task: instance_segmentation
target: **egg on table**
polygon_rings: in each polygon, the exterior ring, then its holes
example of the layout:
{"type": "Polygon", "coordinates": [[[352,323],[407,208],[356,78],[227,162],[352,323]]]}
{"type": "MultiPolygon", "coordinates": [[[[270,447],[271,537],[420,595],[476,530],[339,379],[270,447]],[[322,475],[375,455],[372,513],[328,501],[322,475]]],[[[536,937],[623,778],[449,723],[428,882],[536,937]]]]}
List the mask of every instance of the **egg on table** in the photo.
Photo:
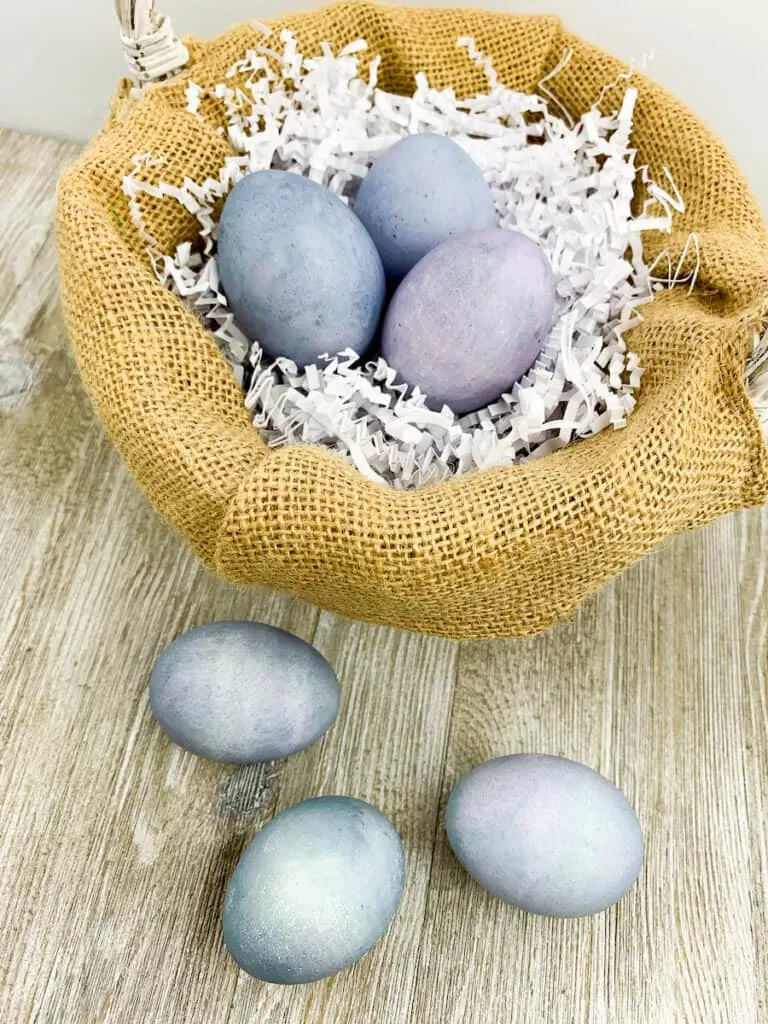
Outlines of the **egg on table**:
{"type": "Polygon", "coordinates": [[[368,348],[377,329],[385,297],[385,276],[375,245],[359,220],[340,198],[326,188],[295,173],[266,170],[247,175],[235,185],[224,204],[219,225],[217,258],[220,282],[238,326],[271,357],[284,356],[303,366],[315,362],[324,352],[333,355],[348,347],[360,355],[368,348]]]}
{"type": "Polygon", "coordinates": [[[404,883],[405,862],[401,840],[393,825],[380,811],[363,801],[343,796],[311,798],[282,812],[261,830],[245,851],[228,884],[223,914],[223,937],[227,949],[241,968],[258,979],[283,985],[315,981],[336,973],[362,957],[383,936],[398,906],[404,883]]]}
{"type": "Polygon", "coordinates": [[[391,300],[382,329],[382,355],[406,382],[424,392],[433,408],[445,404],[459,415],[482,408],[506,393],[533,365],[552,327],[555,315],[556,283],[551,265],[540,245],[518,232],[497,228],[472,233],[445,242],[426,255],[403,280],[391,300]]]}
{"type": "Polygon", "coordinates": [[[452,791],[446,810],[447,837],[458,859],[479,884],[498,897],[531,913],[559,917],[573,917],[598,913],[616,903],[631,887],[641,870],[644,844],[639,820],[619,789],[592,768],[567,759],[543,754],[522,754],[492,759],[467,773],[452,791]]]}
{"type": "Polygon", "coordinates": [[[271,626],[247,621],[220,621],[194,628],[180,636],[158,657],[150,678],[150,705],[156,721],[176,743],[195,754],[213,760],[231,763],[257,763],[285,757],[311,745],[325,733],[337,716],[340,700],[340,685],[331,667],[318,651],[297,636],[271,626]]]}
{"type": "Polygon", "coordinates": [[[355,212],[369,232],[381,256],[387,276],[396,279],[404,277],[424,255],[449,238],[496,225],[498,220],[490,189],[478,167],[466,152],[451,138],[432,133],[421,133],[405,137],[378,157],[361,183],[354,206],[355,212]]]}

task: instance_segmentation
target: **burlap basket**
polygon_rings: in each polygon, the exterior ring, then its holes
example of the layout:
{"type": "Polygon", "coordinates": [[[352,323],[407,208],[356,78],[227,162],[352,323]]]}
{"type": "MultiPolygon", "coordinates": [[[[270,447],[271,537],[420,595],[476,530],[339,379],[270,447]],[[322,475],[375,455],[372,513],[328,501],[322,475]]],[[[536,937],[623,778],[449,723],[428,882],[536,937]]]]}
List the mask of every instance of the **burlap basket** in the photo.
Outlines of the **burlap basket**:
{"type": "MultiPolygon", "coordinates": [[[[149,59],[171,40],[187,69],[133,99],[124,83],[108,125],[60,184],[58,220],[62,290],[67,321],[88,393],[115,445],[155,508],[181,532],[206,566],[233,582],[276,587],[346,616],[459,638],[524,636],[536,633],[572,612],[582,599],[669,536],[768,498],[768,459],[761,429],[745,385],[745,365],[755,333],[768,317],[768,238],[755,200],[731,158],[707,127],[660,87],[636,73],[639,96],[634,134],[639,164],[669,168],[687,203],[673,236],[659,236],[658,246],[679,254],[691,230],[700,238],[702,262],[695,292],[673,289],[644,310],[647,318],[629,337],[647,370],[638,407],[625,430],[609,431],[530,464],[493,470],[405,494],[366,481],[354,468],[319,447],[301,445],[269,451],[250,422],[232,373],[206,330],[155,278],[120,185],[138,152],[163,157],[162,178],[173,182],[215,174],[229,151],[217,128],[225,113],[209,107],[204,123],[184,111],[187,79],[212,87],[260,36],[256,29],[242,25],[209,42],[186,40],[187,51],[143,2],[148,21],[124,38],[144,79],[168,70],[149,59]],[[143,52],[135,36],[155,32],[143,52]]],[[[471,34],[509,86],[529,93],[570,47],[574,57],[549,85],[572,114],[585,112],[626,66],[566,31],[555,17],[526,17],[467,10],[418,10],[353,2],[279,21],[294,31],[305,54],[327,39],[335,48],[363,36],[383,58],[381,85],[392,91],[411,93],[416,71],[464,96],[485,88],[485,81],[456,47],[456,37],[471,34]]],[[[195,224],[175,202],[150,204],[148,225],[164,252],[194,235],[195,224]]],[[[623,81],[604,101],[609,108],[627,83],[623,81]]]]}

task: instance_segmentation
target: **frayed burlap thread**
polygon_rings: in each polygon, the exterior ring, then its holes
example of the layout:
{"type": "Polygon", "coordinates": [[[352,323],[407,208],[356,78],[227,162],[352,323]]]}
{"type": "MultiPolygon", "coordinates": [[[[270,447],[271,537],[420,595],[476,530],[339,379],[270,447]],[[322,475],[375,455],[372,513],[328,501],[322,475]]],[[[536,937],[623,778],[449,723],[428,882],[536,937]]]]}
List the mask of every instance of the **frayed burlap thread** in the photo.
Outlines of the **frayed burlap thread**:
{"type": "MultiPolygon", "coordinates": [[[[185,111],[187,79],[213,87],[261,36],[255,28],[241,25],[208,43],[187,39],[192,61],[186,74],[131,101],[124,87],[116,99],[109,124],[61,181],[58,226],[63,304],[81,372],[95,408],[131,471],[155,507],[181,532],[205,564],[231,581],[279,588],[346,616],[457,638],[526,636],[539,632],[572,612],[585,597],[671,535],[768,498],[768,456],[745,386],[744,366],[754,332],[768,316],[768,238],[755,200],[733,162],[715,136],[679,102],[639,73],[632,78],[639,91],[634,134],[639,164],[648,164],[656,178],[667,165],[687,202],[673,236],[650,236],[650,256],[664,248],[679,255],[691,230],[700,238],[701,267],[693,294],[681,288],[659,295],[629,339],[647,369],[638,406],[624,431],[608,431],[533,463],[483,473],[404,493],[367,482],[354,468],[321,448],[306,445],[268,450],[249,420],[241,393],[213,340],[193,315],[158,283],[120,187],[138,152],[164,158],[164,164],[144,172],[174,183],[216,174],[230,150],[217,130],[226,114],[208,99],[203,122],[185,111]]],[[[307,54],[327,39],[335,49],[361,36],[383,57],[381,83],[388,90],[411,93],[416,71],[464,96],[486,88],[484,77],[455,46],[458,36],[472,35],[508,86],[530,92],[570,47],[574,56],[548,87],[575,116],[589,108],[626,66],[564,30],[557,18],[495,14],[472,10],[419,10],[355,2],[283,19],[307,54]]],[[[195,235],[196,223],[172,200],[145,203],[147,226],[164,252],[195,235]]],[[[603,107],[615,106],[626,85],[623,81],[604,99],[603,107]]]]}

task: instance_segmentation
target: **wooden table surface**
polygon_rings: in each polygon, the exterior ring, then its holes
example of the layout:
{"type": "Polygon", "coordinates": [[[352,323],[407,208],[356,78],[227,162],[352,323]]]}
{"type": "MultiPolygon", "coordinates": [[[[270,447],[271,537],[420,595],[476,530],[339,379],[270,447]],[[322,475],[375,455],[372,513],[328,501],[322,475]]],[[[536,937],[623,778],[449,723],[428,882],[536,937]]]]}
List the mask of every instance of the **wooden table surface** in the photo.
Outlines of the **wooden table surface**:
{"type": "Polygon", "coordinates": [[[57,306],[52,218],[56,175],[78,151],[70,144],[0,132],[0,559],[0,1022],[83,1024],[309,1024],[674,1024],[753,1024],[768,1021],[768,757],[766,559],[768,514],[758,509],[672,541],[587,603],[571,621],[532,641],[457,644],[339,620],[297,601],[227,585],[208,574],[148,505],[112,450],[82,391],[57,306]],[[355,967],[325,983],[287,988],[264,985],[239,972],[221,945],[220,918],[224,886],[246,841],[275,810],[325,792],[369,799],[393,819],[405,842],[409,867],[403,902],[386,937],[355,967]],[[531,917],[489,897],[462,872],[447,846],[440,818],[448,792],[462,772],[490,756],[521,751],[545,751],[584,761],[614,780],[638,809],[648,850],[639,883],[617,907],[592,919],[560,920],[531,917]],[[344,697],[339,720],[322,742],[281,766],[231,769],[185,755],[162,734],[147,710],[147,680],[154,658],[177,634],[195,624],[226,617],[250,617],[285,627],[313,642],[341,674],[344,697]]]}

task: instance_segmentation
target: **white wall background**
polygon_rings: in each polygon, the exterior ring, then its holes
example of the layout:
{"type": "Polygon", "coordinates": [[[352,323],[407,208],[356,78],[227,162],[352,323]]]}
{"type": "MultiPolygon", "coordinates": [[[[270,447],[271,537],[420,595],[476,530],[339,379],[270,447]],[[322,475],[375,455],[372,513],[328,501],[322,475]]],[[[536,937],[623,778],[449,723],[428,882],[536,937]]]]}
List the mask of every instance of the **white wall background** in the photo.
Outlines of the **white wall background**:
{"type": "MultiPolygon", "coordinates": [[[[656,55],[647,72],[680,97],[721,135],[751,182],[768,216],[768,0],[477,0],[475,5],[499,10],[559,14],[569,28],[628,62],[654,50],[656,55]]],[[[2,0],[3,58],[0,67],[0,125],[35,132],[86,140],[102,122],[114,84],[124,71],[112,0],[2,0]]],[[[158,6],[172,17],[177,33],[204,37],[218,33],[236,21],[257,18],[263,20],[291,9],[308,8],[315,0],[158,0],[158,6]]],[[[422,6],[440,6],[440,0],[422,0],[422,6]]]]}

